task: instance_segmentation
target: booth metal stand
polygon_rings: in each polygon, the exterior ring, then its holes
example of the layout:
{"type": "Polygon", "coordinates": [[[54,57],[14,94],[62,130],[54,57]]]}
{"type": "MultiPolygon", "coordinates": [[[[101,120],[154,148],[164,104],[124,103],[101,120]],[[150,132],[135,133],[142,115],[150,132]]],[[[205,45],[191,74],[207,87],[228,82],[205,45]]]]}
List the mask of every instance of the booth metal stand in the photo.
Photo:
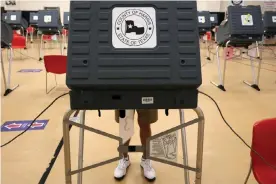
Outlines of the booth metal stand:
{"type": "Polygon", "coordinates": [[[212,41],[210,40],[208,40],[207,35],[207,31],[205,34],[200,36],[200,43],[204,44],[205,46],[206,51],[206,55],[205,58],[210,61],[211,60],[210,57],[209,47],[212,45],[212,41]]]}
{"type": "MultiPolygon", "coordinates": [[[[127,151],[132,152],[143,152],[143,146],[124,146],[122,138],[85,125],[85,114],[86,110],[80,111],[80,124],[69,120],[71,115],[77,110],[70,110],[66,112],[63,118],[63,130],[64,148],[65,170],[65,178],[66,184],[72,184],[72,175],[78,174],[77,183],[82,184],[82,172],[97,167],[120,160],[123,156],[122,153],[127,151]],[[99,163],[97,163],[83,168],[83,161],[84,139],[84,130],[87,130],[103,136],[111,138],[119,141],[119,146],[118,148],[119,156],[99,163]],[[76,126],[80,128],[79,143],[78,169],[74,170],[71,167],[70,142],[69,129],[70,125],[76,126]]],[[[185,184],[190,184],[189,170],[195,172],[196,172],[195,180],[194,184],[201,184],[202,170],[203,152],[204,130],[204,115],[201,109],[198,106],[196,109],[192,109],[197,113],[198,118],[185,123],[184,116],[184,110],[179,109],[180,121],[180,125],[150,137],[147,141],[146,148],[147,151],[146,156],[149,159],[184,169],[184,178],[185,184]],[[150,156],[149,144],[151,140],[178,130],[182,129],[181,130],[182,143],[183,157],[183,164],[179,164],[174,162],[164,160],[150,156]],[[188,166],[188,155],[186,137],[186,132],[185,128],[198,122],[198,132],[197,149],[196,166],[195,168],[188,166]]]]}
{"type": "MultiPolygon", "coordinates": [[[[245,84],[249,86],[258,91],[260,91],[259,84],[260,75],[261,65],[262,60],[260,56],[259,47],[258,42],[256,42],[256,46],[249,49],[253,49],[256,48],[256,53],[257,57],[250,56],[248,53],[248,48],[247,50],[247,54],[249,57],[251,63],[252,77],[253,83],[247,82],[248,81],[243,81],[245,84]],[[254,60],[254,58],[258,60],[257,75],[256,74],[254,63],[253,58],[254,60]]],[[[218,45],[216,48],[217,65],[218,69],[219,84],[215,83],[216,82],[211,81],[211,83],[223,91],[226,91],[225,86],[224,88],[225,78],[226,68],[227,64],[227,60],[235,58],[241,56],[244,52],[242,51],[241,50],[239,55],[236,55],[231,58],[227,59],[227,55],[226,51],[228,47],[231,43],[230,39],[226,44],[225,47],[226,48],[223,55],[224,59],[223,71],[222,69],[221,71],[221,64],[219,54],[219,50],[220,46],[218,45]]]]}
{"type": "Polygon", "coordinates": [[[7,51],[8,51],[8,56],[9,54],[8,60],[9,64],[8,73],[7,79],[6,76],[4,64],[2,52],[2,48],[1,51],[1,64],[2,74],[4,82],[4,87],[5,89],[4,96],[7,96],[9,94],[14,90],[20,86],[18,85],[17,85],[12,88],[10,87],[11,85],[11,78],[12,62],[12,49],[10,46],[7,51]]]}

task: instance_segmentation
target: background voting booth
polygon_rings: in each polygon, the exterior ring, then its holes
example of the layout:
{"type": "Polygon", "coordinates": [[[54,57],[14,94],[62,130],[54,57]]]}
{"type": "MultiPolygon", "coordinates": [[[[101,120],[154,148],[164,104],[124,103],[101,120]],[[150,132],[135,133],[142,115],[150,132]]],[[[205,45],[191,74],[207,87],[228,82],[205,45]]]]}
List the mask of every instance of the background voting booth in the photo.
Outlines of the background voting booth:
{"type": "Polygon", "coordinates": [[[28,22],[22,17],[22,11],[7,11],[6,15],[7,15],[6,23],[10,25],[11,26],[13,30],[20,30],[22,35],[24,36],[24,33],[28,26],[28,22]]]}
{"type": "Polygon", "coordinates": [[[67,12],[64,12],[63,19],[63,24],[65,29],[69,29],[69,21],[70,19],[69,16],[70,18],[69,14],[71,13],[67,12]]]}
{"type": "Polygon", "coordinates": [[[274,47],[273,49],[273,45],[275,48],[276,44],[276,11],[265,11],[264,14],[263,18],[264,28],[264,33],[262,45],[263,46],[262,51],[266,50],[270,51],[270,52],[275,59],[276,57],[276,51],[274,47]]]}
{"type": "Polygon", "coordinates": [[[225,91],[224,85],[227,60],[231,59],[234,57],[238,57],[246,53],[246,57],[250,59],[251,63],[252,75],[253,84],[245,81],[243,82],[256,90],[260,91],[259,85],[259,81],[261,65],[261,60],[259,52],[259,44],[258,42],[262,41],[263,31],[264,31],[261,10],[260,6],[228,6],[228,17],[221,24],[218,29],[217,36],[217,41],[218,45],[216,50],[218,71],[219,77],[219,84],[211,82],[221,90],[225,91]],[[219,55],[219,48],[221,47],[226,48],[224,52],[224,64],[222,72],[221,70],[219,55]],[[257,73],[256,75],[254,64],[254,58],[258,61],[257,73]],[[238,47],[240,52],[236,55],[232,54],[235,51],[232,49],[238,49],[238,47]]]}
{"type": "MultiPolygon", "coordinates": [[[[208,31],[210,31],[211,27],[211,21],[210,12],[206,11],[199,11],[198,14],[198,27],[200,35],[202,35],[206,33],[208,31]]],[[[212,21],[214,17],[213,15],[212,19],[212,21]]]]}
{"type": "Polygon", "coordinates": [[[59,42],[60,46],[61,55],[63,54],[62,43],[62,39],[60,38],[61,34],[62,26],[60,18],[60,11],[57,9],[53,9],[55,10],[40,10],[38,13],[38,28],[41,33],[42,33],[41,38],[40,46],[39,51],[39,56],[40,56],[39,60],[42,60],[43,56],[43,52],[45,45],[45,44],[43,41],[43,36],[45,35],[49,35],[54,36],[57,41],[59,42]]]}
{"type": "Polygon", "coordinates": [[[126,146],[122,145],[130,138],[123,135],[123,127],[130,116],[132,124],[134,111],[129,109],[164,109],[165,114],[169,115],[169,109],[179,109],[180,117],[180,125],[150,137],[146,146],[147,158],[184,169],[185,182],[190,184],[189,171],[196,172],[195,184],[201,184],[203,150],[204,120],[203,112],[197,105],[198,93],[197,89],[201,84],[201,73],[198,37],[197,12],[196,1],[148,1],[146,6],[142,1],[133,2],[119,1],[98,1],[71,1],[70,8],[70,27],[68,51],[68,60],[66,80],[67,85],[70,89],[70,97],[71,109],[64,115],[63,124],[66,184],[72,184],[72,174],[78,174],[78,184],[82,183],[82,172],[121,159],[123,151],[142,152],[145,148],[141,146],[126,146]],[[98,163],[83,168],[83,157],[84,129],[119,141],[117,157],[98,163]],[[102,109],[113,110],[120,109],[120,136],[112,135],[85,125],[85,110],[100,110],[102,109]],[[176,163],[167,156],[163,159],[155,155],[151,145],[156,143],[157,139],[164,138],[169,142],[174,142],[175,134],[177,130],[181,131],[183,155],[183,164],[176,163]],[[185,128],[198,122],[198,132],[196,166],[191,168],[188,163],[185,128]],[[79,148],[79,160],[77,169],[71,168],[70,157],[70,146],[69,125],[80,127],[79,148]],[[194,109],[198,117],[191,121],[184,123],[184,109],[194,109]],[[81,110],[79,124],[69,120],[71,115],[77,110],[81,110]]]}

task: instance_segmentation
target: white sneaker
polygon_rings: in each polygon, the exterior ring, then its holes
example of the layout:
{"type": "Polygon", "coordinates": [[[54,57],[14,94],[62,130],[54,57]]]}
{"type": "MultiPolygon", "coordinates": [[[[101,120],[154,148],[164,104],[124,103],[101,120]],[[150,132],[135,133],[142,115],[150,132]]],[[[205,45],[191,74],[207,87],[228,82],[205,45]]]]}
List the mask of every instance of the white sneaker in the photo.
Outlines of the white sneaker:
{"type": "Polygon", "coordinates": [[[154,181],[156,177],[156,175],[155,171],[152,167],[151,165],[151,161],[148,159],[143,159],[142,157],[141,162],[141,166],[143,169],[145,178],[149,180],[150,181],[154,181]]]}
{"type": "Polygon", "coordinates": [[[126,176],[127,169],[130,165],[129,157],[125,158],[122,158],[119,162],[119,163],[114,172],[114,177],[119,180],[124,178],[125,174],[126,176]]]}

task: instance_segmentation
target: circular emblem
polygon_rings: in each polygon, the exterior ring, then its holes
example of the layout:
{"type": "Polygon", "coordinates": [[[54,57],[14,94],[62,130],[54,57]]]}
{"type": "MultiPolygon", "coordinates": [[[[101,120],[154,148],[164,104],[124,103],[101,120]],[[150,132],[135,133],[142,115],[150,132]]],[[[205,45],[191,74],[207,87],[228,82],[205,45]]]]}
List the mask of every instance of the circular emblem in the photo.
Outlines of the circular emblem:
{"type": "Polygon", "coordinates": [[[244,0],[233,0],[231,1],[233,5],[242,5],[243,1],[244,0]]]}
{"type": "Polygon", "coordinates": [[[144,44],[148,42],[152,35],[154,30],[154,25],[152,20],[150,16],[145,12],[141,10],[137,9],[129,9],[120,14],[116,20],[115,25],[115,31],[116,35],[120,41],[127,45],[132,46],[139,46],[144,44]]]}

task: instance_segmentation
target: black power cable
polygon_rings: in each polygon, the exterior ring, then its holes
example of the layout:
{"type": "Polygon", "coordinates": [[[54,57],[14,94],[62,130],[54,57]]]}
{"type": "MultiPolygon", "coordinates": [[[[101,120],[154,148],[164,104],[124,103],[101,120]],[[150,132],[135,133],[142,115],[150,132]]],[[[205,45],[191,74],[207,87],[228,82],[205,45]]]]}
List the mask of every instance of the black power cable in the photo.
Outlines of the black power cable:
{"type": "Polygon", "coordinates": [[[70,93],[65,93],[59,96],[55,99],[41,112],[32,122],[29,127],[27,127],[24,131],[20,133],[9,141],[5,143],[2,145],[1,144],[1,148],[8,145],[9,144],[15,140],[29,130],[35,121],[47,110],[60,98],[64,96],[69,94],[70,93]]]}
{"type": "Polygon", "coordinates": [[[265,164],[275,170],[276,170],[276,166],[275,166],[271,164],[262,156],[255,150],[240,136],[231,126],[225,119],[222,113],[220,108],[217,103],[212,97],[207,94],[203,92],[199,91],[199,93],[205,96],[206,96],[213,101],[217,108],[224,122],[233,133],[243,142],[246,147],[247,147],[257,155],[265,164]]]}

